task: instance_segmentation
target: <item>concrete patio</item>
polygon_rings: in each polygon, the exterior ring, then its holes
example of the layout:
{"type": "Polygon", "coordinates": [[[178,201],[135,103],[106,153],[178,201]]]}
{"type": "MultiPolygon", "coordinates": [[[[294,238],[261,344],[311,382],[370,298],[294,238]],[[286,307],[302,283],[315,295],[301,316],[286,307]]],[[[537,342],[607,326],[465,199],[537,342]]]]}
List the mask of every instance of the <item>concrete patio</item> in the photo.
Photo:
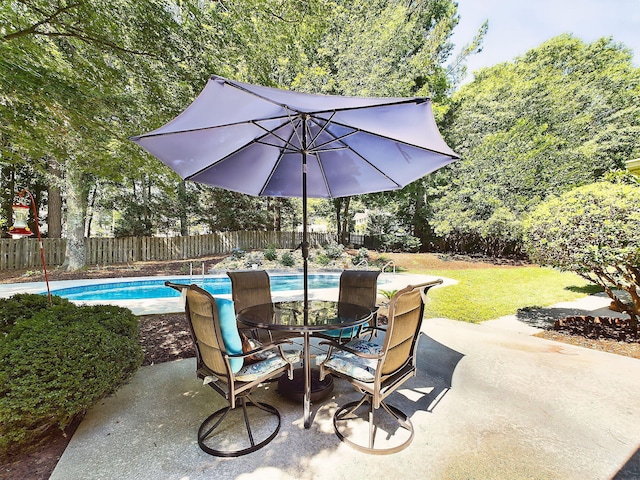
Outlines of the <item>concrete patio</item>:
{"type": "MultiPolygon", "coordinates": [[[[204,418],[224,404],[222,398],[195,378],[195,360],[179,361],[141,368],[131,382],[93,408],[80,425],[52,475],[51,480],[94,479],[327,479],[401,478],[408,479],[640,479],[640,360],[577,347],[530,336],[537,330],[511,316],[480,324],[468,324],[440,318],[425,320],[419,350],[419,374],[389,400],[410,416],[416,430],[414,442],[406,450],[391,456],[373,456],[360,453],[341,443],[334,434],[331,417],[337,405],[358,396],[348,383],[336,380],[333,395],[313,407],[313,425],[306,431],[302,424],[302,407],[279,396],[273,383],[260,390],[257,399],[276,405],[283,417],[280,433],[272,443],[256,453],[234,459],[213,458],[201,451],[196,442],[196,430],[204,418]]],[[[552,307],[548,311],[595,312],[608,304],[605,298],[591,297],[552,307]]]]}

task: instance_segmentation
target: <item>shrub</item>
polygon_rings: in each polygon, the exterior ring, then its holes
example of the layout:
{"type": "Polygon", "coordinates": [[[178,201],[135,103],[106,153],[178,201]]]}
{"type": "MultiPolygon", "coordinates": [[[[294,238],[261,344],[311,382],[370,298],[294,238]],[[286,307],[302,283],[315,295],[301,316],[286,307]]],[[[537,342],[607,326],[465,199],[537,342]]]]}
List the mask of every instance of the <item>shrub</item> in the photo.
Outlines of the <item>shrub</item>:
{"type": "Polygon", "coordinates": [[[284,252],[281,257],[280,260],[281,264],[285,266],[290,267],[295,265],[295,259],[292,253],[288,252],[284,252]]]}
{"type": "Polygon", "coordinates": [[[369,259],[369,252],[367,248],[361,247],[358,251],[354,257],[353,256],[352,263],[355,265],[357,265],[364,261],[369,259]]]}
{"type": "Polygon", "coordinates": [[[340,258],[344,250],[344,246],[335,242],[332,242],[324,246],[325,255],[329,258],[335,260],[340,258]]]}
{"type": "Polygon", "coordinates": [[[139,340],[138,320],[130,310],[113,306],[78,306],[54,296],[54,306],[43,308],[38,295],[18,295],[0,301],[0,312],[13,312],[14,323],[0,338],[0,457],[36,443],[56,428],[64,429],[80,413],[85,411],[107,394],[111,393],[132,376],[141,364],[143,355],[139,340]],[[22,304],[22,314],[15,314],[19,309],[22,304]]]}
{"type": "Polygon", "coordinates": [[[601,286],[614,301],[620,310],[630,315],[632,324],[637,331],[637,319],[640,314],[640,234],[640,190],[638,186],[600,182],[571,190],[561,196],[544,201],[529,217],[525,225],[525,247],[533,261],[576,273],[589,281],[601,286]],[[630,302],[625,302],[616,295],[615,289],[627,292],[630,296],[630,302]]]}
{"type": "MultiPolygon", "coordinates": [[[[0,299],[0,333],[8,334],[16,322],[23,320],[32,316],[38,312],[49,307],[49,302],[47,297],[42,295],[26,294],[17,294],[10,298],[0,299]]],[[[62,297],[52,296],[52,301],[53,305],[68,305],[72,303],[62,297]]]]}
{"type": "Polygon", "coordinates": [[[317,254],[313,260],[313,261],[319,265],[323,266],[327,266],[331,263],[331,259],[326,255],[323,253],[319,253],[321,254],[317,254]]]}
{"type": "Polygon", "coordinates": [[[243,258],[245,268],[252,268],[253,264],[260,266],[263,264],[263,260],[264,258],[262,254],[258,252],[253,252],[248,254],[243,258]]]}
{"type": "Polygon", "coordinates": [[[386,251],[401,252],[410,252],[414,253],[419,251],[421,244],[421,242],[419,238],[406,234],[386,234],[381,236],[381,248],[386,251]]]}
{"type": "Polygon", "coordinates": [[[270,261],[273,261],[277,260],[277,253],[275,245],[271,244],[269,245],[268,245],[264,252],[264,258],[270,261]]]}

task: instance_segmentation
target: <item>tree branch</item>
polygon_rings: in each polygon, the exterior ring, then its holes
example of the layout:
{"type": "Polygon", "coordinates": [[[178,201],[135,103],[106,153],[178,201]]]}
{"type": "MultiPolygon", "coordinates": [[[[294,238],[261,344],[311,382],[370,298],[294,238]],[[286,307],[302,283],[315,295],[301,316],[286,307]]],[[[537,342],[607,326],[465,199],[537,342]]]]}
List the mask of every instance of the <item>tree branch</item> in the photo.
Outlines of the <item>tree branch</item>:
{"type": "Polygon", "coordinates": [[[51,37],[65,37],[76,38],[89,44],[93,44],[94,43],[109,47],[122,52],[136,55],[147,56],[152,58],[156,58],[156,55],[146,52],[128,49],[118,45],[110,41],[84,35],[77,33],[53,32],[35,32],[36,35],[41,35],[51,37]]]}
{"type": "MultiPolygon", "coordinates": [[[[83,30],[61,22],[60,26],[68,31],[61,31],[61,30],[49,32],[39,30],[39,28],[45,25],[52,26],[58,17],[67,11],[77,7],[81,4],[75,3],[64,7],[60,8],[42,20],[25,29],[8,34],[0,38],[3,42],[12,40],[27,35],[38,35],[48,37],[65,37],[76,38],[89,44],[99,44],[125,53],[156,58],[156,56],[148,52],[129,49],[108,40],[103,39],[86,35],[83,30]]],[[[38,13],[45,14],[40,9],[34,8],[38,13]]]]}
{"type": "MultiPolygon", "coordinates": [[[[7,41],[27,35],[32,34],[37,34],[37,28],[43,25],[47,24],[51,24],[54,19],[55,19],[63,13],[79,6],[79,3],[75,3],[67,6],[66,7],[62,7],[55,11],[50,15],[42,20],[25,29],[8,34],[2,37],[2,41],[7,41]]],[[[40,9],[34,8],[38,13],[45,14],[40,9]]]]}

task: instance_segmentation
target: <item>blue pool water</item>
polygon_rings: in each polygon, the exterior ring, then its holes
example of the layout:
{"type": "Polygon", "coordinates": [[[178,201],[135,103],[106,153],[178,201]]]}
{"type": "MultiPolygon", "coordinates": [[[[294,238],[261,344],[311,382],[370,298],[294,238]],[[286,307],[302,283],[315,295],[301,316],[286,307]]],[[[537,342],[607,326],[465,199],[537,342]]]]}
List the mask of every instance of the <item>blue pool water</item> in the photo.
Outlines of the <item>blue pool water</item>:
{"type": "MultiPolygon", "coordinates": [[[[141,280],[122,282],[96,284],[53,290],[52,294],[72,300],[85,301],[133,300],[171,298],[180,296],[177,291],[164,285],[165,279],[156,280],[141,280]]],[[[229,278],[225,277],[201,278],[194,278],[190,281],[184,278],[170,279],[171,282],[188,284],[194,283],[208,291],[213,295],[231,294],[231,283],[229,278]]],[[[271,290],[275,292],[279,291],[298,290],[303,290],[303,278],[301,274],[294,274],[290,275],[275,275],[270,277],[271,290]]],[[[339,288],[339,274],[309,274],[308,279],[309,289],[339,288]]]]}

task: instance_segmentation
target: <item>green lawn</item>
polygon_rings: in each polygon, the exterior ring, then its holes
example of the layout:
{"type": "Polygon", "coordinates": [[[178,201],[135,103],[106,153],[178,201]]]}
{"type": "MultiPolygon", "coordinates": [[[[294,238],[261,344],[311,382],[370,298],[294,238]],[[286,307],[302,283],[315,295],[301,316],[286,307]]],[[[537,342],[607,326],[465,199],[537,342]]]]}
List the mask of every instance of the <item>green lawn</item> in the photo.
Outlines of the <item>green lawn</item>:
{"type": "Polygon", "coordinates": [[[598,287],[590,284],[575,274],[559,272],[550,268],[528,267],[496,268],[465,270],[430,270],[423,273],[451,278],[459,282],[455,285],[430,290],[429,297],[433,300],[427,303],[425,314],[426,318],[441,317],[471,322],[478,322],[498,318],[505,315],[515,314],[518,310],[527,307],[544,307],[558,302],[574,300],[599,291],[598,287]]]}

